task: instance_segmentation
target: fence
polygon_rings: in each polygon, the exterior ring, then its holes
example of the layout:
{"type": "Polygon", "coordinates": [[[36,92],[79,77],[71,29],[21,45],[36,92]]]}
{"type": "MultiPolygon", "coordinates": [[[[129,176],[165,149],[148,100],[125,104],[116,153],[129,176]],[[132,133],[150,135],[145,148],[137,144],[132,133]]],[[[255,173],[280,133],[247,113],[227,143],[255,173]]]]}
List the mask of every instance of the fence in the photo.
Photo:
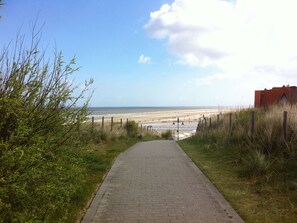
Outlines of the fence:
{"type": "MultiPolygon", "coordinates": [[[[203,131],[211,129],[224,129],[224,131],[230,133],[231,135],[236,132],[239,128],[243,128],[246,134],[251,137],[258,132],[261,124],[256,124],[265,117],[268,113],[274,116],[272,119],[278,119],[278,126],[279,127],[278,133],[286,140],[292,136],[292,129],[295,129],[297,135],[297,107],[292,110],[287,107],[283,109],[289,109],[284,111],[279,108],[274,111],[254,110],[247,110],[236,112],[222,113],[206,117],[206,116],[200,114],[200,117],[192,118],[185,117],[181,118],[177,117],[177,118],[164,119],[144,120],[147,122],[143,122],[135,120],[140,131],[149,131],[159,133],[169,130],[173,131],[176,139],[185,138],[195,134],[198,131],[203,131]],[[245,117],[241,117],[243,112],[245,117]]],[[[95,120],[95,116],[91,116],[88,121],[91,125],[92,132],[95,128],[104,131],[108,131],[112,132],[123,128],[129,120],[125,118],[117,117],[100,117],[95,120]]]]}
{"type": "Polygon", "coordinates": [[[195,134],[197,129],[198,119],[182,118],[158,119],[149,120],[145,120],[145,122],[141,122],[140,120],[129,119],[125,119],[118,117],[103,117],[105,116],[95,118],[94,116],[89,116],[86,123],[90,125],[91,132],[94,132],[94,129],[104,131],[109,131],[111,132],[120,130],[125,128],[126,123],[132,120],[136,122],[140,131],[154,132],[154,134],[161,135],[162,132],[169,130],[173,131],[173,138],[177,140],[189,137],[195,134]]]}
{"type": "MultiPolygon", "coordinates": [[[[95,117],[93,116],[90,117],[88,117],[87,123],[90,123],[91,127],[91,132],[93,132],[95,128],[99,129],[103,131],[108,131],[112,132],[116,130],[123,129],[124,129],[126,124],[130,121],[134,121],[132,120],[120,118],[115,119],[114,117],[107,117],[109,118],[104,117],[104,116],[99,119],[95,120],[95,117]]],[[[136,122],[140,131],[150,131],[152,132],[157,130],[155,129],[153,129],[152,125],[148,124],[140,124],[136,122]]],[[[79,124],[78,127],[79,129],[79,124]]]]}
{"type": "MultiPolygon", "coordinates": [[[[256,116],[258,113],[258,120],[264,117],[265,112],[261,111],[257,112],[257,110],[247,111],[249,115],[248,120],[249,123],[242,123],[238,124],[238,122],[246,122],[248,118],[241,118],[242,120],[238,116],[239,112],[235,113],[219,114],[215,117],[214,116],[210,117],[204,117],[199,120],[197,128],[197,131],[202,131],[211,129],[215,129],[222,128],[227,131],[231,134],[238,129],[235,128],[241,124],[241,127],[245,127],[247,134],[252,137],[255,133],[256,127],[256,116]]],[[[274,119],[281,119],[282,127],[282,136],[286,141],[289,136],[288,128],[290,123],[296,125],[296,121],[297,113],[293,112],[283,111],[282,113],[278,112],[272,114],[274,115],[274,119]]],[[[290,129],[297,129],[292,127],[290,129]]]]}

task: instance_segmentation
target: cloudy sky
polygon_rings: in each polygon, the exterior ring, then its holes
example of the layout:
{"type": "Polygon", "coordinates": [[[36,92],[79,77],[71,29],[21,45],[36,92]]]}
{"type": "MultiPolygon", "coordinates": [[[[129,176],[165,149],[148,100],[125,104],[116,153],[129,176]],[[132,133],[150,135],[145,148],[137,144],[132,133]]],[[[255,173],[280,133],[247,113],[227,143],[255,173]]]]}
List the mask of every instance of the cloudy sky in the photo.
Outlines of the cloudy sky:
{"type": "Polygon", "coordinates": [[[0,47],[3,47],[15,38],[17,32],[28,34],[33,21],[37,20],[40,27],[42,26],[42,45],[50,54],[55,47],[63,51],[66,60],[76,54],[77,64],[82,67],[75,77],[75,82],[80,83],[89,78],[94,78],[95,82],[93,86],[95,92],[91,101],[91,106],[194,106],[253,105],[254,90],[286,85],[297,85],[297,32],[295,24],[297,20],[297,0],[170,0],[147,0],[143,1],[135,0],[124,1],[112,0],[64,0],[6,0],[4,7],[0,9],[0,47]]]}

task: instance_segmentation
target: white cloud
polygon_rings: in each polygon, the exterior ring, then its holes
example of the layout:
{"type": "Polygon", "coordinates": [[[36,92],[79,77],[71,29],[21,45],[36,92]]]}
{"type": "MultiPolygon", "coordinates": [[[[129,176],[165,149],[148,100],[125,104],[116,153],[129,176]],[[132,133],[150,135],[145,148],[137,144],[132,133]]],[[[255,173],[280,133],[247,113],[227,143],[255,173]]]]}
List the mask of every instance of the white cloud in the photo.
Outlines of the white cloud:
{"type": "Polygon", "coordinates": [[[173,53],[179,57],[178,63],[191,66],[204,67],[211,65],[217,67],[221,72],[203,78],[199,78],[195,81],[200,85],[205,85],[222,80],[233,80],[238,79],[254,86],[259,86],[260,81],[264,86],[269,83],[279,85],[290,83],[296,84],[297,78],[297,32],[295,25],[297,18],[297,0],[237,0],[235,4],[225,0],[174,0],[173,4],[165,4],[158,10],[150,14],[150,19],[145,27],[149,35],[154,38],[167,40],[169,51],[173,53]]]}
{"type": "Polygon", "coordinates": [[[151,58],[142,54],[141,54],[138,60],[138,63],[143,64],[147,64],[151,63],[151,58]]]}

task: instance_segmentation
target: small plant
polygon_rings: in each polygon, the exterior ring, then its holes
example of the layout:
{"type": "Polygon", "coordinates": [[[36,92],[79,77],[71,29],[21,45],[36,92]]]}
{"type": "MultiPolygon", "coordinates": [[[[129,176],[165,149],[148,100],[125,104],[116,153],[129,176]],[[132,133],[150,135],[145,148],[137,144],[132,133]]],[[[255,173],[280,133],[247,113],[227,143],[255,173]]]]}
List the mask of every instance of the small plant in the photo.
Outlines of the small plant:
{"type": "Polygon", "coordinates": [[[255,151],[251,151],[249,155],[242,159],[243,163],[243,166],[241,172],[241,176],[247,177],[258,176],[263,175],[267,173],[271,164],[264,154],[261,152],[257,150],[253,150],[255,151]]]}
{"type": "Polygon", "coordinates": [[[136,122],[134,121],[128,121],[125,126],[125,128],[127,132],[128,136],[133,136],[133,137],[137,135],[138,133],[138,126],[136,122]]]}
{"type": "Polygon", "coordinates": [[[167,130],[167,131],[162,133],[161,136],[162,138],[167,139],[171,139],[172,137],[172,131],[171,130],[167,130]]]}

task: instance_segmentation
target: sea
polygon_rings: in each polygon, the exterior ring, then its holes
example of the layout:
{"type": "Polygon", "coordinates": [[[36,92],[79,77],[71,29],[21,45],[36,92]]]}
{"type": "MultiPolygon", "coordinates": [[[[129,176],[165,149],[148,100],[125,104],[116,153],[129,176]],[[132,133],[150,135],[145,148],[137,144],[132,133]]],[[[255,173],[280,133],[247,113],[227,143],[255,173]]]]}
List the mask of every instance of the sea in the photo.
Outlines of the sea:
{"type": "Polygon", "coordinates": [[[116,116],[120,114],[143,114],[159,112],[170,111],[189,110],[218,109],[218,106],[170,106],[168,107],[89,107],[88,110],[88,115],[91,116],[111,116],[115,115],[116,116]]]}

